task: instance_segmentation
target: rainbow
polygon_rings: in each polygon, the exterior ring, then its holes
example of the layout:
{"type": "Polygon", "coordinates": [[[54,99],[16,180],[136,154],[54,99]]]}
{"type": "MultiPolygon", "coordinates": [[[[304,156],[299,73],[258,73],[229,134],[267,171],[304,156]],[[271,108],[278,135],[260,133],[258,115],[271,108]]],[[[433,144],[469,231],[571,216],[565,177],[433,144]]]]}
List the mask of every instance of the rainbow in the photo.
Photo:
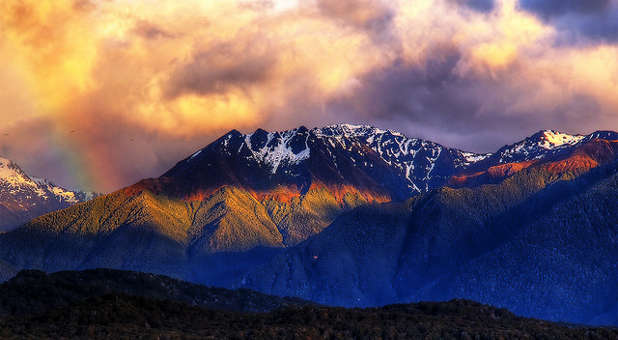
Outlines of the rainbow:
{"type": "Polygon", "coordinates": [[[74,133],[59,132],[57,131],[52,134],[52,141],[53,145],[50,145],[48,152],[53,153],[63,161],[63,169],[73,180],[78,185],[80,190],[93,191],[102,188],[115,188],[119,189],[123,184],[122,178],[119,174],[119,170],[116,166],[110,154],[112,148],[101,143],[94,143],[82,134],[73,132],[74,133]]]}

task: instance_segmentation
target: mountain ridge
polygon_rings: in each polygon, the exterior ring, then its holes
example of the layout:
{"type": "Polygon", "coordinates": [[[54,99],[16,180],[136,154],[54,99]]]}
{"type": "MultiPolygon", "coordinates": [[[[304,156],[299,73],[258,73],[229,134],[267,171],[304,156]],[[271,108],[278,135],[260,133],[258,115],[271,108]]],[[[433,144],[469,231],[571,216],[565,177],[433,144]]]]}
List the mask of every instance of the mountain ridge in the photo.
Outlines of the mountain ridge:
{"type": "Polygon", "coordinates": [[[472,154],[454,149],[447,149],[435,143],[406,137],[400,133],[368,126],[342,124],[309,130],[305,127],[274,133],[259,129],[253,134],[244,135],[234,130],[181,161],[159,178],[146,180],[75,208],[77,219],[67,219],[63,223],[53,216],[31,221],[30,226],[47,224],[59,230],[90,230],[100,224],[100,231],[112,231],[126,224],[154,227],[159,232],[183,243],[204,236],[207,252],[226,250],[214,244],[238,243],[247,225],[259,225],[247,246],[229,247],[231,251],[243,251],[255,246],[292,246],[323,230],[341,213],[365,204],[404,200],[417,194],[418,187],[439,188],[445,185],[455,187],[474,187],[479,185],[497,183],[531,166],[546,166],[557,174],[574,170],[580,174],[614,157],[617,133],[600,131],[586,136],[561,134],[551,130],[543,130],[494,154],[472,154]],[[417,168],[416,162],[425,181],[423,185],[409,184],[411,168],[417,168]],[[504,164],[505,154],[517,162],[504,164]],[[437,160],[441,157],[449,159],[445,166],[437,160]],[[530,145],[543,146],[530,153],[530,145]],[[555,139],[548,145],[547,135],[555,139]],[[229,227],[220,228],[227,220],[229,227]]]}

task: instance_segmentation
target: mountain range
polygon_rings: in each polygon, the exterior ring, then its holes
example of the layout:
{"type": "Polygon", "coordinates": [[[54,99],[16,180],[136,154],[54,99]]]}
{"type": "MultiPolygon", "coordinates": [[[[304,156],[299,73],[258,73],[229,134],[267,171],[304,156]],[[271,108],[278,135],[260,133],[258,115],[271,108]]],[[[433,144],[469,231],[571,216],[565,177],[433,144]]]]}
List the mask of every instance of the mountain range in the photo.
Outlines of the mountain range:
{"type": "Polygon", "coordinates": [[[13,229],[34,218],[50,212],[65,208],[76,203],[86,201],[94,197],[95,194],[76,191],[71,191],[56,185],[48,180],[28,176],[16,163],[4,158],[0,158],[0,232],[13,229]]]}
{"type": "Polygon", "coordinates": [[[6,279],[20,269],[61,270],[105,267],[165,274],[195,282],[232,288],[245,287],[276,295],[295,296],[325,304],[366,307],[402,302],[467,298],[508,308],[520,315],[568,322],[618,325],[618,219],[616,201],[618,194],[618,132],[600,131],[587,135],[570,135],[547,129],[490,154],[470,153],[374,127],[343,124],[322,128],[269,132],[260,129],[246,135],[234,130],[175,165],[159,178],[147,179],[118,191],[35,218],[14,231],[0,235],[0,270],[6,279]]]}

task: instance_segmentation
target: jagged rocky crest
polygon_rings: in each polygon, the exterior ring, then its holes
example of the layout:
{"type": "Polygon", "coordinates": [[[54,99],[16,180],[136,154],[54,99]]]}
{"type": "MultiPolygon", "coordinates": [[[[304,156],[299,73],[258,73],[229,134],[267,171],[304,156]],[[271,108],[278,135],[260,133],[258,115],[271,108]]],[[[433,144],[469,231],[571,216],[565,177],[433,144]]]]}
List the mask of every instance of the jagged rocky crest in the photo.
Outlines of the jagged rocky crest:
{"type": "Polygon", "coordinates": [[[240,184],[261,189],[282,183],[297,185],[302,192],[314,181],[346,183],[360,187],[365,186],[388,193],[396,199],[402,199],[441,186],[453,173],[489,156],[489,154],[475,154],[445,147],[433,142],[407,137],[395,131],[379,129],[374,127],[342,124],[308,130],[304,127],[282,132],[268,132],[259,128],[253,133],[245,135],[233,130],[207,147],[198,151],[165,174],[164,177],[180,177],[192,173],[209,174],[209,169],[221,165],[213,162],[213,153],[241,164],[253,170],[261,170],[260,174],[254,174],[254,179],[238,177],[240,184]]]}
{"type": "Polygon", "coordinates": [[[281,132],[270,132],[260,129],[246,135],[234,130],[179,163],[162,177],[164,178],[189,177],[192,185],[198,183],[203,186],[207,180],[231,183],[260,190],[268,190],[281,184],[298,186],[303,193],[315,181],[346,183],[359,187],[365,186],[390,195],[393,200],[400,200],[444,186],[455,175],[505,164],[542,161],[562,155],[594,139],[617,140],[616,132],[599,131],[589,135],[571,135],[551,130],[543,130],[517,143],[503,147],[495,153],[479,154],[446,147],[430,141],[407,137],[399,132],[363,125],[338,124],[321,128],[308,129],[304,127],[281,132]],[[222,160],[226,160],[224,169],[231,172],[222,173],[222,160]]]}

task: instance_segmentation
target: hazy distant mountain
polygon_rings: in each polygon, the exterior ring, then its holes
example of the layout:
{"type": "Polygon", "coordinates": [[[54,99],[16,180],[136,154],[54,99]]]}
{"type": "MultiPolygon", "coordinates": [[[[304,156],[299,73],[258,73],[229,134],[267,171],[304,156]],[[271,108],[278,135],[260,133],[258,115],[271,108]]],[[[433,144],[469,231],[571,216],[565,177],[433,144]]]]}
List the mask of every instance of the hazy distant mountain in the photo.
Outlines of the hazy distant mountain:
{"type": "Polygon", "coordinates": [[[598,296],[583,296],[589,287],[600,294],[615,294],[610,276],[617,270],[607,264],[616,257],[615,188],[611,179],[615,173],[618,133],[601,131],[587,136],[575,136],[547,130],[491,154],[474,154],[403,136],[399,133],[366,126],[338,125],[319,129],[299,129],[272,133],[260,129],[246,136],[234,130],[184,160],[159,178],[144,180],[125,189],[34,219],[19,229],[0,236],[0,257],[12,271],[32,267],[48,271],[104,267],[161,273],[203,283],[234,287],[244,285],[275,294],[293,295],[328,303],[363,306],[424,298],[472,297],[529,315],[585,322],[611,320],[612,306],[598,296]],[[578,240],[598,243],[598,261],[587,260],[588,246],[578,240]],[[493,256],[503,250],[512,261],[510,266],[503,265],[493,256]],[[603,273],[598,287],[583,279],[595,273],[603,273]],[[508,283],[512,289],[508,297],[491,291],[508,283]],[[572,314],[581,310],[584,301],[596,303],[577,319],[572,314]],[[523,238],[529,231],[539,233],[538,246],[523,238]],[[561,222],[549,229],[533,223],[548,220],[561,222]],[[553,234],[565,235],[557,245],[546,240],[553,234]],[[470,280],[480,278],[493,283],[470,286],[470,280]],[[531,288],[536,287],[558,287],[556,292],[531,288]],[[548,309],[563,304],[564,312],[548,309]],[[592,195],[585,205],[578,200],[592,195]],[[485,278],[506,275],[499,280],[485,278]]]}
{"type": "Polygon", "coordinates": [[[67,190],[54,184],[48,180],[30,177],[16,164],[4,158],[0,158],[0,231],[4,231],[12,229],[34,218],[50,212],[68,207],[76,203],[85,201],[93,197],[93,194],[67,190]]]}

